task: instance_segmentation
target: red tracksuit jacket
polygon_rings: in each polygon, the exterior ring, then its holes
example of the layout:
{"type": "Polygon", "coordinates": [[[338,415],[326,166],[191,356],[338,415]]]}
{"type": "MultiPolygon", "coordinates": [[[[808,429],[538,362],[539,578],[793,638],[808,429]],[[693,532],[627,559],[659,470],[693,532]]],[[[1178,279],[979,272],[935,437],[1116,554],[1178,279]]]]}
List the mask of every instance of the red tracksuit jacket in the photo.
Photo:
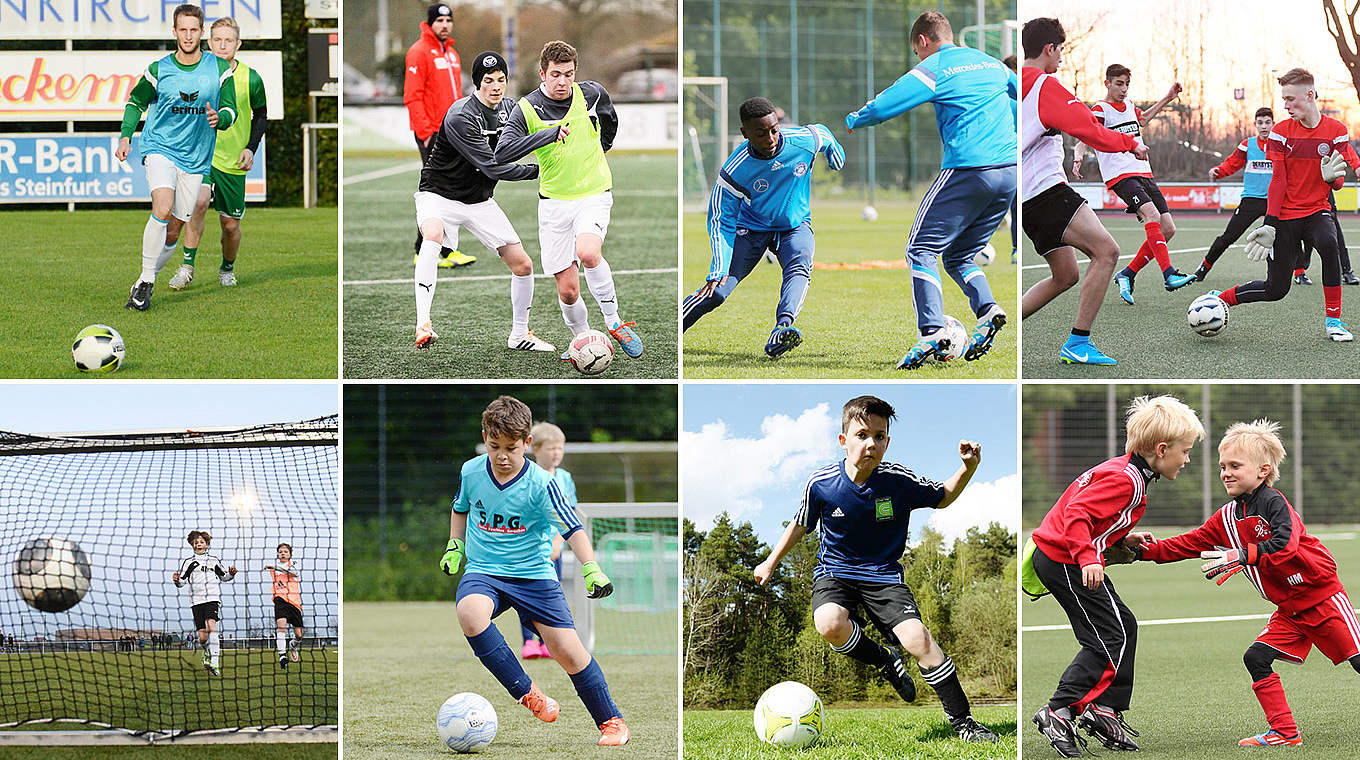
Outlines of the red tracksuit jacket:
{"type": "Polygon", "coordinates": [[[1136,454],[1129,454],[1106,461],[1085,472],[1069,486],[1032,535],[1037,546],[1053,561],[1081,567],[1092,564],[1104,564],[1101,554],[1107,547],[1123,539],[1141,518],[1146,508],[1145,490],[1148,483],[1157,476],[1142,457],[1136,454]]]}

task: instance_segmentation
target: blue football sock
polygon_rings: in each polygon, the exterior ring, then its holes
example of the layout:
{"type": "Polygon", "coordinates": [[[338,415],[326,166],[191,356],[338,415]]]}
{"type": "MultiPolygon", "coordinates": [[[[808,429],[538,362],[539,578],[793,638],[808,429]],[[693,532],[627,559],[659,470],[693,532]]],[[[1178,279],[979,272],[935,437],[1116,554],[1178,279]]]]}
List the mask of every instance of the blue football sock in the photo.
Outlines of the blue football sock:
{"type": "Polygon", "coordinates": [[[505,688],[514,699],[518,700],[530,691],[531,681],[496,627],[493,623],[479,635],[466,637],[470,644],[474,653],[482,663],[505,688]]]}
{"type": "Polygon", "coordinates": [[[597,726],[614,717],[621,717],[621,712],[613,701],[605,678],[596,660],[592,658],[591,662],[583,669],[577,673],[570,675],[579,697],[586,706],[597,726]]]}

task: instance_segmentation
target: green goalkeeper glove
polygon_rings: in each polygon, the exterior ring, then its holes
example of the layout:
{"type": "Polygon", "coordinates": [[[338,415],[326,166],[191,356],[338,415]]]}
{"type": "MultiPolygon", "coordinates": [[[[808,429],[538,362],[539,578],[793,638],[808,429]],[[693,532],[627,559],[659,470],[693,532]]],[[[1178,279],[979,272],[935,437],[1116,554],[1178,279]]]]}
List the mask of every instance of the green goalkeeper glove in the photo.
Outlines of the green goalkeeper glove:
{"type": "Polygon", "coordinates": [[[446,550],[440,563],[440,566],[444,573],[451,576],[458,574],[463,563],[464,555],[464,543],[463,539],[457,538],[451,538],[448,542],[446,550]]]}
{"type": "Polygon", "coordinates": [[[590,561],[582,564],[582,574],[585,580],[588,598],[597,599],[609,596],[613,591],[613,586],[609,579],[601,569],[597,561],[590,561]]]}

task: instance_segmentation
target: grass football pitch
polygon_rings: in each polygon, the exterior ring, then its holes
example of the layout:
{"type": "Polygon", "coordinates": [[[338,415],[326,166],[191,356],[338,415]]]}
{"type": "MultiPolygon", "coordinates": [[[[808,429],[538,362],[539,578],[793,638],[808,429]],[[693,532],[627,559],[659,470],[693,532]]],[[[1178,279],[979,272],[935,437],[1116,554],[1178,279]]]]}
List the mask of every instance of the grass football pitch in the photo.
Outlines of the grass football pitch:
{"type": "MultiPolygon", "coordinates": [[[[599,662],[632,735],[624,749],[597,746],[599,733],[566,674],[553,660],[523,661],[526,672],[561,705],[561,714],[555,723],[542,723],[514,701],[473,655],[458,625],[454,604],[445,602],[346,602],[344,632],[345,663],[343,748],[345,760],[448,758],[452,753],[441,744],[434,720],[439,707],[449,696],[466,691],[482,694],[495,707],[499,725],[496,737],[483,756],[534,760],[635,757],[640,758],[675,758],[678,750],[678,631],[672,626],[671,653],[648,655],[600,655],[599,662]]],[[[517,654],[520,640],[517,619],[512,611],[494,621],[517,654]]]]}
{"type": "MultiPolygon", "coordinates": [[[[1198,573],[1198,559],[1166,564],[1140,563],[1114,568],[1109,574],[1122,598],[1139,619],[1134,696],[1126,720],[1142,734],[1136,740],[1143,755],[1171,760],[1202,760],[1231,756],[1279,753],[1279,748],[1238,748],[1237,740],[1266,731],[1268,726],[1241,658],[1276,607],[1260,597],[1243,577],[1233,577],[1221,588],[1198,573]],[[1215,619],[1248,615],[1257,616],[1242,620],[1215,619]]],[[[1301,746],[1284,748],[1291,760],[1355,757],[1355,695],[1360,678],[1346,662],[1336,667],[1315,648],[1303,666],[1275,663],[1304,742],[1301,746]]],[[[1078,649],[1061,608],[1050,597],[1022,603],[1022,746],[1025,759],[1058,757],[1029,719],[1050,697],[1058,679],[1078,649]],[[1058,630],[1027,630],[1033,626],[1063,626],[1058,630]]],[[[1354,526],[1309,526],[1336,557],[1342,580],[1353,592],[1360,577],[1360,537],[1354,526]]],[[[1182,532],[1160,526],[1152,531],[1162,538],[1182,532]]],[[[1112,753],[1091,739],[1091,750],[1106,757],[1112,753]]]]}
{"type": "MultiPolygon", "coordinates": [[[[803,333],[803,344],[774,362],[762,352],[773,325],[781,279],[780,266],[761,262],[725,302],[684,333],[684,372],[686,378],[776,378],[1011,379],[1016,378],[1018,309],[1016,267],[1010,263],[1011,242],[1006,224],[1001,225],[991,240],[998,257],[984,271],[997,302],[1011,315],[1011,322],[999,333],[990,352],[979,361],[928,365],[912,372],[895,370],[896,364],[918,339],[910,276],[905,266],[905,242],[920,200],[916,198],[880,202],[878,220],[868,223],[861,218],[863,201],[815,199],[812,204],[816,249],[811,285],[796,324],[803,333]]],[[[687,211],[684,215],[684,292],[687,296],[702,284],[709,270],[711,258],[704,211],[687,211]]],[[[961,289],[942,270],[945,313],[957,317],[970,331],[976,320],[961,289]]]]}
{"type": "MultiPolygon", "coordinates": [[[[71,674],[62,685],[34,689],[0,688],[0,720],[17,713],[2,700],[30,695],[64,704],[61,717],[95,718],[124,729],[181,729],[199,716],[185,717],[183,703],[196,703],[212,715],[203,727],[271,725],[285,722],[299,724],[336,724],[338,713],[338,681],[309,676],[317,671],[338,673],[337,651],[303,649],[302,660],[287,671],[274,673],[273,650],[226,650],[222,654],[223,677],[211,679],[199,665],[199,652],[178,650],[125,653],[0,654],[0,682],[17,685],[33,681],[34,658],[45,658],[41,672],[71,674]],[[101,683],[117,683],[115,690],[85,688],[73,675],[82,672],[98,672],[101,683]],[[291,703],[285,709],[272,705],[274,689],[291,703]],[[269,694],[261,692],[260,672],[268,671],[269,694]]],[[[154,746],[30,747],[0,746],[0,757],[16,760],[146,757],[167,759],[211,757],[224,759],[277,757],[285,746],[284,755],[309,760],[337,757],[335,743],[213,745],[164,743],[154,746]]],[[[81,723],[25,724],[12,730],[81,730],[81,723]]]]}
{"type": "Polygon", "coordinates": [[[223,288],[216,279],[221,258],[220,227],[211,217],[196,259],[196,279],[185,291],[173,292],[167,283],[181,262],[182,247],[160,273],[149,312],[124,309],[130,287],[141,267],[140,243],[149,208],[140,206],[112,210],[11,210],[0,213],[5,233],[0,236],[0,280],[8,285],[0,302],[0,376],[11,378],[58,378],[97,377],[78,372],[70,354],[74,337],[85,325],[108,324],[120,332],[128,352],[116,378],[320,378],[337,376],[337,214],[335,209],[251,208],[242,223],[243,241],[235,269],[239,286],[223,288]]]}
{"type": "Polygon", "coordinates": [[[937,704],[932,707],[872,708],[829,708],[825,709],[824,734],[814,745],[796,753],[761,743],[754,730],[750,710],[731,711],[687,710],[684,715],[684,757],[688,760],[756,760],[796,756],[802,760],[828,760],[908,757],[923,760],[958,760],[978,758],[1014,758],[1016,754],[1015,706],[973,706],[973,716],[995,731],[1001,740],[998,744],[967,743],[957,738],[937,704]]]}
{"type": "MultiPolygon", "coordinates": [[[[1243,253],[1245,235],[1225,252],[1204,281],[1167,293],[1154,261],[1140,272],[1135,282],[1133,307],[1124,303],[1111,282],[1092,330],[1095,345],[1120,362],[1113,367],[1060,364],[1057,353],[1072,328],[1080,286],[1074,286],[1024,322],[1023,377],[1074,379],[1150,378],[1340,378],[1360,376],[1360,343],[1335,343],[1325,337],[1320,259],[1313,254],[1308,273],[1314,284],[1307,286],[1293,285],[1285,298],[1277,302],[1244,304],[1232,308],[1230,322],[1219,335],[1207,339],[1192,332],[1185,318],[1190,301],[1212,290],[1224,290],[1265,276],[1265,262],[1250,262],[1243,253]]],[[[1210,244],[1226,227],[1230,214],[1176,214],[1177,232],[1169,244],[1172,265],[1191,274],[1204,258],[1210,244]]],[[[1116,271],[1126,265],[1145,239],[1141,226],[1128,214],[1103,214],[1099,217],[1122,251],[1116,271]]],[[[1048,267],[1025,238],[1022,248],[1023,280],[1025,288],[1048,276],[1048,267]]],[[[1360,218],[1343,213],[1342,226],[1360,268],[1360,218]]],[[[1343,286],[1343,319],[1360,312],[1360,287],[1343,286]]],[[[1084,277],[1085,257],[1078,255],[1084,277]]]]}
{"type": "MultiPolygon", "coordinates": [[[[430,316],[439,340],[423,352],[414,347],[415,318],[413,248],[416,227],[413,196],[419,181],[419,164],[410,157],[344,157],[344,373],[347,378],[524,378],[565,379],[582,377],[554,353],[511,351],[506,346],[510,324],[509,270],[467,230],[460,231],[459,249],[478,260],[470,266],[440,270],[430,316]]],[[[601,378],[677,378],[677,171],[675,154],[610,155],[615,197],[603,253],[612,268],[622,320],[635,321],[645,349],[641,358],[629,360],[615,344],[614,361],[601,378]]],[[[563,351],[571,338],[559,309],[554,280],[542,272],[537,233],[537,182],[499,182],[494,197],[514,225],[533,263],[536,278],[530,329],[563,351]]],[[[582,277],[581,291],[592,328],[603,330],[603,318],[582,277]]]]}

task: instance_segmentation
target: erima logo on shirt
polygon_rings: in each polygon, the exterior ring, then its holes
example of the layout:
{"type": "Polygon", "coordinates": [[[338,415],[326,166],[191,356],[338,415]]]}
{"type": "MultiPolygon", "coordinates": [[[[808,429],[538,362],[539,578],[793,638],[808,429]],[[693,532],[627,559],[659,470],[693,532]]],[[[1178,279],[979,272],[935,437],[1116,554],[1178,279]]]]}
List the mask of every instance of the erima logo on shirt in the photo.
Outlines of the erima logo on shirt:
{"type": "MultiPolygon", "coordinates": [[[[181,105],[172,105],[169,111],[173,114],[206,114],[207,110],[205,106],[181,105]]],[[[181,103],[193,103],[198,100],[199,91],[195,91],[191,93],[181,91],[179,94],[181,103]]]]}

